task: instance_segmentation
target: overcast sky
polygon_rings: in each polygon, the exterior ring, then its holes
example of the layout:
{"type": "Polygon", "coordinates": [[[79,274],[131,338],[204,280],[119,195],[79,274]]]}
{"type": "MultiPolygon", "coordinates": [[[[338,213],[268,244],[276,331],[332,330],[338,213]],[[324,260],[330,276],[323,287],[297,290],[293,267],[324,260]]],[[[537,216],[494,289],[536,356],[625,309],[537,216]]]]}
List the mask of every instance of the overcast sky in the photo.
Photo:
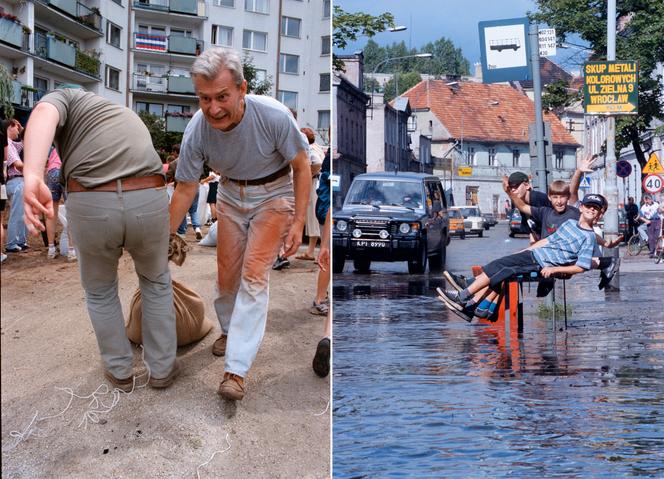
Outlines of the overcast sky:
{"type": "MultiPolygon", "coordinates": [[[[396,24],[408,27],[404,32],[384,32],[372,37],[376,42],[383,45],[404,41],[408,47],[418,48],[441,37],[449,39],[458,47],[462,49],[464,55],[472,64],[480,61],[478,22],[482,21],[525,17],[527,12],[536,10],[535,0],[385,0],[381,1],[357,0],[334,0],[335,4],[341,6],[345,11],[352,12],[360,11],[374,15],[386,12],[392,12],[396,24]]],[[[558,49],[558,55],[549,58],[570,71],[579,70],[578,59],[569,59],[570,55],[579,56],[577,51],[558,49]]],[[[367,41],[367,37],[362,37],[356,42],[351,43],[343,53],[352,53],[363,48],[367,41]]]]}

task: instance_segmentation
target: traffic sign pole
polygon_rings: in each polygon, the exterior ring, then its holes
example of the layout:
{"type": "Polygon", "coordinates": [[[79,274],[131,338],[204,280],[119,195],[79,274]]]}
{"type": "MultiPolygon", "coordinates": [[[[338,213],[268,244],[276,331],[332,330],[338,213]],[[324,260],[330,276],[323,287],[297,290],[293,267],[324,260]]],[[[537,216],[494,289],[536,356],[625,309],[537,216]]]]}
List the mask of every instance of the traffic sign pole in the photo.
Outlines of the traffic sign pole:
{"type": "Polygon", "coordinates": [[[541,103],[541,82],[539,66],[539,51],[538,28],[537,23],[531,23],[529,29],[529,34],[531,58],[531,64],[533,79],[535,118],[536,143],[537,147],[536,182],[536,189],[546,194],[547,192],[546,161],[544,143],[544,131],[543,117],[541,103]]]}

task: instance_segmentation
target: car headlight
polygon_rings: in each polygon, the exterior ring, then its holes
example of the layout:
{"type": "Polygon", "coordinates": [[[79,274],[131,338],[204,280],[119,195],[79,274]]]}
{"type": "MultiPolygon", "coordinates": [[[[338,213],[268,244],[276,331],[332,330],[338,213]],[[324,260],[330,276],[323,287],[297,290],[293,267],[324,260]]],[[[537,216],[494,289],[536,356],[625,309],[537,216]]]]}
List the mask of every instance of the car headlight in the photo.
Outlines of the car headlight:
{"type": "Polygon", "coordinates": [[[355,238],[360,238],[362,234],[362,231],[358,228],[357,228],[352,231],[352,236],[355,238]]]}
{"type": "Polygon", "coordinates": [[[346,221],[342,220],[338,220],[336,223],[336,227],[338,231],[343,232],[345,232],[346,231],[348,227],[348,223],[346,221]]]}
{"type": "Polygon", "coordinates": [[[389,236],[389,234],[387,230],[380,230],[379,233],[379,237],[384,240],[385,238],[386,240],[389,236]]]}
{"type": "Polygon", "coordinates": [[[401,223],[399,226],[399,232],[403,234],[405,234],[409,233],[411,228],[409,224],[405,223],[401,223]]]}

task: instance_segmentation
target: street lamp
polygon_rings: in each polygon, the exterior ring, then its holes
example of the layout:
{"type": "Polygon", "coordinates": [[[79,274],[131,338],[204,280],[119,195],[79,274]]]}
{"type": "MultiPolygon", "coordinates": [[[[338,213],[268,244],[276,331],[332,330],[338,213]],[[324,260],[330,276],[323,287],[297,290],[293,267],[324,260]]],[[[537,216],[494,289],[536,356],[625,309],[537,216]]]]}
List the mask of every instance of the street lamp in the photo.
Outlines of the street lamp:
{"type": "Polygon", "coordinates": [[[407,30],[407,27],[402,25],[398,26],[396,26],[388,29],[389,32],[398,32],[407,30]]]}

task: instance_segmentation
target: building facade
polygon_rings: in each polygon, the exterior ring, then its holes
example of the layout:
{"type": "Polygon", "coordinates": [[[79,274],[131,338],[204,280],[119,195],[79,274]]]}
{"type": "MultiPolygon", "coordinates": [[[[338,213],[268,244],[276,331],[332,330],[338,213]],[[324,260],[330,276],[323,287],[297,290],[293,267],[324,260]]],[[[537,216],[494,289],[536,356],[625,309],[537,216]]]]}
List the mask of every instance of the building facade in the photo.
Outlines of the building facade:
{"type": "Polygon", "coordinates": [[[297,113],[299,126],[308,126],[317,132],[321,143],[327,144],[330,121],[331,2],[327,0],[44,0],[20,1],[0,0],[0,61],[9,71],[15,81],[16,105],[28,109],[47,91],[67,83],[80,84],[88,90],[138,111],[144,110],[165,118],[168,131],[182,131],[197,106],[189,71],[197,55],[214,45],[234,48],[253,63],[259,79],[271,82],[269,93],[297,113]]]}

